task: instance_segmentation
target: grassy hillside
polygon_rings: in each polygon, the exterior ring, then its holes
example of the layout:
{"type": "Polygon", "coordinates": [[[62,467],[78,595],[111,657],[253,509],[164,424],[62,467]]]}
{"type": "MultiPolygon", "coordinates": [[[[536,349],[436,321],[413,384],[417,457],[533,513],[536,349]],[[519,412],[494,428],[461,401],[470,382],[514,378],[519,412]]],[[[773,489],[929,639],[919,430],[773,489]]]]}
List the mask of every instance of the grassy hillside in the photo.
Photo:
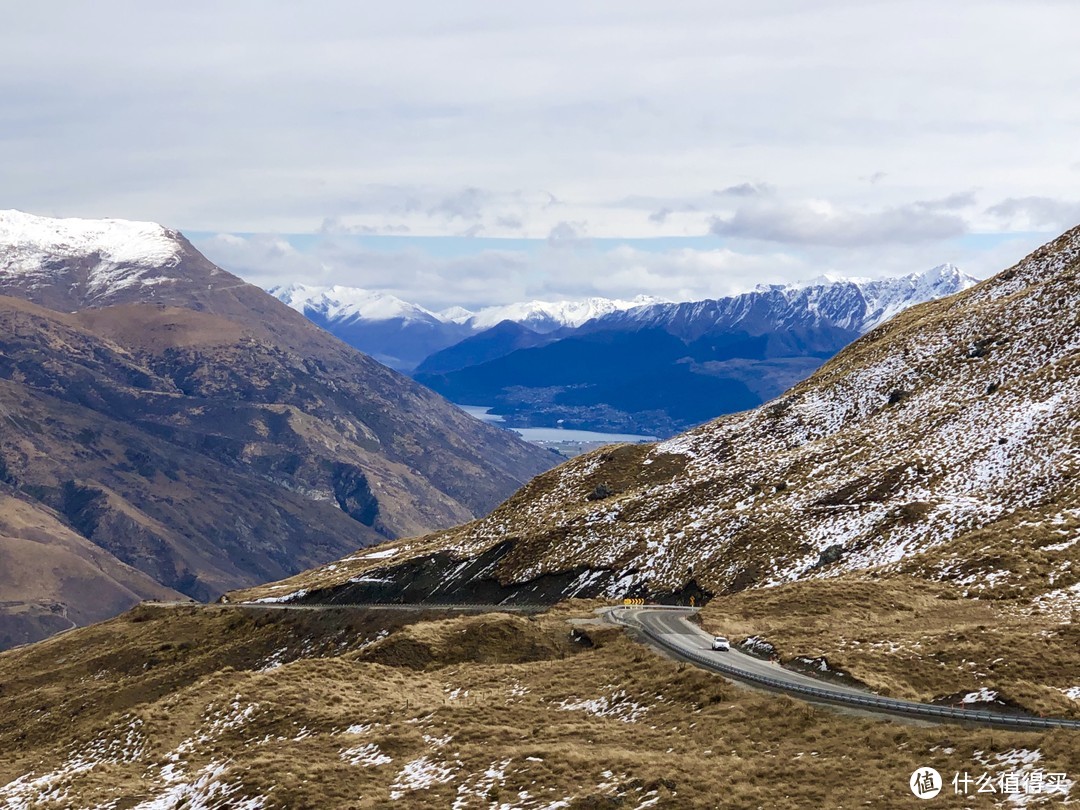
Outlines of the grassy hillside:
{"type": "Polygon", "coordinates": [[[950,778],[955,770],[996,775],[1015,769],[1078,772],[1080,741],[1075,735],[994,732],[914,725],[841,714],[737,686],[651,653],[610,627],[596,625],[588,605],[570,605],[534,618],[494,614],[462,617],[346,611],[273,613],[209,607],[171,609],[142,607],[112,621],[0,655],[0,801],[11,807],[375,807],[545,808],[828,807],[907,806],[909,773],[930,764],[950,778]],[[572,627],[584,634],[578,642],[568,637],[572,627]]]}

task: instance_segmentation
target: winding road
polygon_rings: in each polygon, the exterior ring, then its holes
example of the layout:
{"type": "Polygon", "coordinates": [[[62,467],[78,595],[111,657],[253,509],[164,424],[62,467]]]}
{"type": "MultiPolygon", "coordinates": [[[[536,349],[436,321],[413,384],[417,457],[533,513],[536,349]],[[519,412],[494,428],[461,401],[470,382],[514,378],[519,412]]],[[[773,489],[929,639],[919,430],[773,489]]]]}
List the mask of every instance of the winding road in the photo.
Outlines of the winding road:
{"type": "Polygon", "coordinates": [[[687,620],[698,608],[662,607],[655,606],[637,607],[626,606],[605,609],[602,614],[610,621],[636,631],[645,642],[673,656],[737,681],[792,695],[811,702],[845,706],[871,713],[916,718],[932,722],[957,723],[1023,730],[1069,729],[1080,731],[1080,721],[1061,718],[1026,716],[950,707],[882,697],[855,687],[814,678],[733,649],[726,651],[712,651],[711,646],[712,637],[687,620]]]}
{"type": "MultiPolygon", "coordinates": [[[[641,641],[672,656],[736,681],[796,697],[814,703],[845,707],[880,716],[898,716],[926,721],[1035,731],[1053,729],[1080,730],[1080,720],[1008,714],[936,705],[883,697],[862,689],[809,676],[733,649],[726,651],[711,650],[712,636],[687,620],[701,608],[658,606],[617,606],[597,611],[609,622],[631,629],[641,641]]],[[[539,605],[427,604],[296,604],[268,602],[219,603],[211,605],[188,602],[145,602],[160,607],[191,607],[280,611],[357,610],[456,612],[543,612],[547,607],[539,605]]]]}

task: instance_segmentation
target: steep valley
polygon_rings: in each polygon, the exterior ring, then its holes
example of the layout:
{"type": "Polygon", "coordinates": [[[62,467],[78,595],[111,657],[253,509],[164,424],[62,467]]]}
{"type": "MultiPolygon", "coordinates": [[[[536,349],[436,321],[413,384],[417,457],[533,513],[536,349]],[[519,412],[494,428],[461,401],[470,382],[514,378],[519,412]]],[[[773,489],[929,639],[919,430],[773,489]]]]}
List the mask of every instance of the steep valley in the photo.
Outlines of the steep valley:
{"type": "MultiPolygon", "coordinates": [[[[264,292],[213,266],[178,233],[151,224],[108,221],[55,220],[8,211],[0,214],[0,438],[0,496],[39,515],[36,542],[48,546],[51,533],[65,562],[40,578],[8,576],[0,593],[0,639],[10,644],[39,638],[50,630],[108,617],[148,596],[183,594],[204,601],[236,587],[285,576],[388,538],[421,534],[483,515],[530,477],[554,464],[555,456],[473,419],[430,392],[336,340],[264,292]],[[95,598],[92,585],[67,582],[98,576],[104,598],[95,598]],[[72,556],[72,534],[80,538],[79,563],[72,556]],[[102,560],[99,575],[86,568],[86,560],[102,560]]],[[[25,537],[5,532],[0,553],[15,572],[26,554],[25,537]]]]}

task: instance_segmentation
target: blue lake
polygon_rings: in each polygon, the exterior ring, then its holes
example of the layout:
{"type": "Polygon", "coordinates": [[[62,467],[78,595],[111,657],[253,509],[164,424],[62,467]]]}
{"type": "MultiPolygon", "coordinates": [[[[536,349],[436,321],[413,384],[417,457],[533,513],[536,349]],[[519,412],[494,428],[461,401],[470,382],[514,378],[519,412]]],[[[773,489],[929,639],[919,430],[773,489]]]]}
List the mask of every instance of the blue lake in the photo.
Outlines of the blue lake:
{"type": "MultiPolygon", "coordinates": [[[[528,441],[543,443],[568,442],[605,442],[610,443],[655,441],[656,437],[652,436],[544,427],[538,428],[509,428],[528,441]]],[[[461,409],[478,420],[498,425],[503,422],[503,416],[490,413],[490,406],[474,405],[457,405],[461,409]]]]}

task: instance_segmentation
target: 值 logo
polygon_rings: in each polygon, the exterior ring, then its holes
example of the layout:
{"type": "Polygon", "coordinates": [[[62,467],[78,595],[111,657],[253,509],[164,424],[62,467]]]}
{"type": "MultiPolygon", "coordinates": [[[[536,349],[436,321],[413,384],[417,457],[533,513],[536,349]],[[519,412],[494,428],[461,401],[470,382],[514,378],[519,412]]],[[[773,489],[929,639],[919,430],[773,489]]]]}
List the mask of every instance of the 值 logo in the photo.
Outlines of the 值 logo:
{"type": "Polygon", "coordinates": [[[920,799],[931,799],[939,794],[943,784],[941,774],[936,770],[929,767],[919,767],[912,773],[909,782],[909,786],[913,794],[920,799]]]}

